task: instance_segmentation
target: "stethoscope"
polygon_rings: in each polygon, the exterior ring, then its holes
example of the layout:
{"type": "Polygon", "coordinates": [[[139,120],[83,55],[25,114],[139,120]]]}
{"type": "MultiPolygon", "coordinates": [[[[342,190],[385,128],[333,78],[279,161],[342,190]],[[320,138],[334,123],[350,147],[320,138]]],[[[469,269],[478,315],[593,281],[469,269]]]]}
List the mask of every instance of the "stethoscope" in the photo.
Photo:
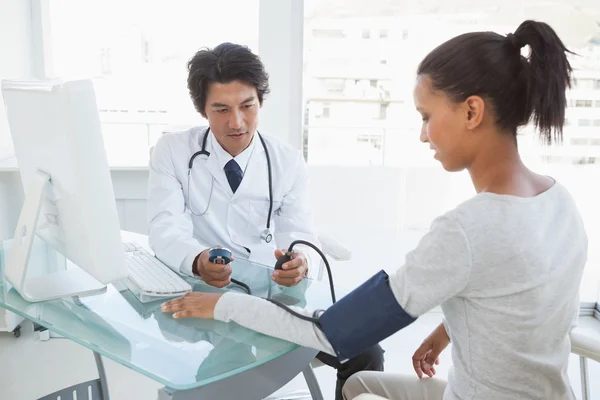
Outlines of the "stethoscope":
{"type": "MultiPolygon", "coordinates": [[[[204,136],[202,140],[201,150],[193,154],[190,159],[188,165],[187,187],[189,204],[189,209],[192,214],[198,216],[202,216],[206,214],[210,206],[213,190],[215,178],[212,176],[208,201],[205,210],[201,213],[193,212],[190,194],[190,182],[191,172],[195,158],[201,155],[205,156],[206,161],[211,154],[206,149],[207,140],[210,128],[207,128],[204,133],[204,136]]],[[[270,223],[273,205],[272,182],[272,172],[270,158],[265,141],[257,130],[256,132],[264,149],[267,162],[269,195],[269,209],[266,224],[266,229],[261,232],[260,237],[262,243],[270,243],[273,238],[270,228],[270,223]]]]}

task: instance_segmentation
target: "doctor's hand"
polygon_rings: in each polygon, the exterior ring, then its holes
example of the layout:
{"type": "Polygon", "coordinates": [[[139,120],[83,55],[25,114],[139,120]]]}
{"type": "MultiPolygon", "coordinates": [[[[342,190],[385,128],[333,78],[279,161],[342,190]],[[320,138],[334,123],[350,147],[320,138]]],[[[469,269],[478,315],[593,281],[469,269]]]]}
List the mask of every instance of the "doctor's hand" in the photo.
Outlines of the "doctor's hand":
{"type": "MultiPolygon", "coordinates": [[[[199,275],[204,281],[208,285],[220,288],[223,288],[231,283],[231,278],[232,270],[230,264],[217,264],[209,262],[208,257],[209,250],[204,250],[195,260],[192,270],[195,275],[199,275]]],[[[231,261],[235,260],[232,257],[231,261]]]]}
{"type": "Polygon", "coordinates": [[[174,318],[191,318],[214,319],[214,310],[219,299],[223,295],[220,293],[207,293],[191,292],[178,299],[171,300],[163,304],[161,308],[162,312],[172,312],[174,318]]]}
{"type": "Polygon", "coordinates": [[[422,378],[424,373],[425,374],[432,378],[436,373],[434,365],[438,365],[439,361],[438,357],[441,353],[448,345],[450,341],[443,323],[442,323],[427,337],[416,351],[412,357],[413,367],[418,377],[422,378]]]}
{"type": "MultiPolygon", "coordinates": [[[[294,286],[301,282],[307,275],[308,269],[307,260],[302,252],[294,252],[291,260],[282,266],[283,270],[275,270],[272,275],[272,280],[280,285],[289,287],[294,286]]],[[[276,259],[284,255],[287,250],[285,249],[277,249],[275,252],[276,259]]]]}

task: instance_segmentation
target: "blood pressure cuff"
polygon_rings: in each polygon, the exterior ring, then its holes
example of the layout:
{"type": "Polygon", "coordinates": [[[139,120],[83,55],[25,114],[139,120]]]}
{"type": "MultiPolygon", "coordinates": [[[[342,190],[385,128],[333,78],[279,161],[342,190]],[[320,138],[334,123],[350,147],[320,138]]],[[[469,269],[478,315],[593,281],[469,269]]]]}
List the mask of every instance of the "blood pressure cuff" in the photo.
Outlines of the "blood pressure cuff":
{"type": "Polygon", "coordinates": [[[358,355],[398,331],[409,325],[416,320],[399,305],[389,285],[389,276],[382,270],[376,274],[353,291],[335,303],[322,314],[319,319],[320,327],[335,351],[339,360],[343,362],[358,355]]]}

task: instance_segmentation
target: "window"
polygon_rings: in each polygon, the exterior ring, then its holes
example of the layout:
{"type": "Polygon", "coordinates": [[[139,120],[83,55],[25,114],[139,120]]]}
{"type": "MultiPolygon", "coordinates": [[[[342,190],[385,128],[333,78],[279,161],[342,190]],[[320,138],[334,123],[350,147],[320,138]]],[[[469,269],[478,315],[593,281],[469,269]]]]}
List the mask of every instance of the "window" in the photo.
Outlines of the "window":
{"type": "MultiPolygon", "coordinates": [[[[34,41],[31,34],[31,21],[38,15],[32,8],[31,1],[19,1],[15,2],[3,2],[0,6],[0,48],[2,52],[0,56],[0,80],[27,77],[39,69],[40,52],[38,46],[34,46],[34,41]]],[[[3,98],[0,94],[0,163],[14,156],[14,149],[3,98]]],[[[2,229],[8,226],[0,222],[0,232],[8,234],[7,230],[2,229]]],[[[5,216],[2,221],[11,221],[10,216],[5,216]]],[[[6,193],[4,186],[1,193],[6,193]]]]}
{"type": "Polygon", "coordinates": [[[186,84],[187,75],[186,64],[196,51],[203,47],[212,47],[226,41],[247,45],[256,52],[258,48],[258,0],[236,2],[236,13],[231,13],[229,4],[203,0],[183,0],[170,3],[138,0],[96,0],[83,2],[76,0],[54,0],[49,3],[50,41],[54,75],[60,78],[91,77],[94,81],[108,158],[111,162],[129,157],[147,157],[149,145],[153,145],[157,137],[156,132],[167,126],[174,125],[181,126],[202,124],[202,118],[195,110],[189,96],[186,84]],[[228,15],[227,25],[218,18],[210,18],[211,15],[228,15]]]}
{"type": "Polygon", "coordinates": [[[323,118],[329,118],[330,114],[330,105],[328,103],[324,103],[326,104],[323,104],[323,110],[322,114],[323,118]]]}
{"type": "Polygon", "coordinates": [[[344,30],[347,34],[327,50],[327,58],[345,57],[347,61],[332,68],[318,51],[322,45],[317,38],[306,35],[304,41],[304,93],[305,109],[310,110],[304,129],[305,152],[311,173],[316,220],[356,251],[346,273],[336,276],[336,282],[352,287],[369,277],[384,265],[392,269],[387,256],[371,251],[376,248],[393,250],[396,265],[415,246],[434,218],[475,194],[468,173],[446,173],[432,157],[428,147],[419,142],[421,120],[414,108],[412,95],[417,65],[428,52],[444,41],[463,32],[491,30],[503,34],[514,31],[524,19],[541,19],[554,27],[565,44],[579,56],[571,58],[576,84],[568,94],[569,98],[564,144],[548,148],[540,144],[527,126],[518,140],[524,162],[540,173],[553,176],[571,190],[585,221],[590,244],[588,261],[581,289],[581,301],[597,302],[600,280],[600,226],[599,221],[600,185],[590,184],[600,181],[600,150],[596,140],[586,136],[596,131],[580,128],[595,126],[600,98],[600,46],[590,40],[589,32],[597,32],[596,20],[587,16],[600,11],[600,7],[589,2],[575,9],[568,0],[549,2],[538,0],[507,4],[499,0],[466,3],[437,0],[426,2],[337,2],[335,7],[327,0],[305,0],[305,7],[312,11],[305,14],[305,27],[331,25],[344,30]],[[341,98],[338,93],[323,95],[311,82],[322,70],[346,80],[346,86],[341,98]],[[336,199],[345,199],[327,207],[333,176],[336,182],[336,199]],[[364,38],[382,34],[390,26],[387,40],[366,44],[364,38]],[[321,118],[325,111],[312,111],[322,108],[323,102],[330,106],[329,118],[321,118]]]}
{"type": "Polygon", "coordinates": [[[385,120],[387,117],[387,110],[389,106],[389,103],[380,103],[380,108],[379,119],[381,120],[385,120]]]}
{"type": "Polygon", "coordinates": [[[328,119],[330,115],[330,106],[328,103],[312,102],[307,109],[305,120],[306,118],[309,122],[311,118],[320,119],[328,119]]]}
{"type": "Polygon", "coordinates": [[[325,78],[319,80],[319,83],[323,89],[324,93],[331,95],[342,95],[346,87],[346,79],[335,79],[325,78]]]}
{"type": "Polygon", "coordinates": [[[363,135],[358,135],[357,140],[358,142],[362,143],[366,143],[373,147],[373,148],[377,149],[381,148],[382,143],[382,139],[381,135],[361,134],[363,135]]]}
{"type": "Polygon", "coordinates": [[[576,100],[576,104],[575,106],[579,108],[587,108],[592,107],[592,101],[590,100],[576,100]]]}
{"type": "Polygon", "coordinates": [[[313,37],[316,38],[324,39],[343,38],[345,36],[343,31],[338,29],[314,29],[313,32],[313,37]]]}
{"type": "Polygon", "coordinates": [[[593,79],[585,79],[581,78],[583,79],[578,79],[576,82],[576,87],[579,89],[594,89],[595,87],[595,80],[593,79]]]}
{"type": "Polygon", "coordinates": [[[578,146],[585,145],[589,145],[589,139],[585,138],[574,138],[570,140],[571,144],[571,145],[578,146]]]}

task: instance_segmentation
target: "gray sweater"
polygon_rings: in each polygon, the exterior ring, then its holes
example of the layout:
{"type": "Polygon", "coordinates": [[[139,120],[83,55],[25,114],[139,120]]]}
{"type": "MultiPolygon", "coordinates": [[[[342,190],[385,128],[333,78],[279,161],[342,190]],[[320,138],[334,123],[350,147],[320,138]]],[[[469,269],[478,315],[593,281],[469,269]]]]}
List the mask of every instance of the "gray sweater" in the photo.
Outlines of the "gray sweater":
{"type": "MultiPolygon", "coordinates": [[[[574,399],[567,374],[567,365],[570,352],[569,332],[577,321],[579,306],[578,296],[581,278],[587,257],[587,238],[577,207],[566,189],[556,182],[553,187],[538,196],[530,198],[485,193],[477,195],[434,221],[430,230],[390,278],[391,288],[400,306],[415,318],[441,304],[444,315],[444,324],[451,340],[453,367],[450,371],[444,400],[465,399],[505,400],[526,399],[574,399]]],[[[217,302],[215,318],[222,321],[231,321],[263,333],[333,354],[332,348],[323,333],[311,323],[299,319],[265,300],[240,294],[227,293],[217,302]]],[[[306,315],[312,315],[312,310],[294,309],[306,315]]]]}

